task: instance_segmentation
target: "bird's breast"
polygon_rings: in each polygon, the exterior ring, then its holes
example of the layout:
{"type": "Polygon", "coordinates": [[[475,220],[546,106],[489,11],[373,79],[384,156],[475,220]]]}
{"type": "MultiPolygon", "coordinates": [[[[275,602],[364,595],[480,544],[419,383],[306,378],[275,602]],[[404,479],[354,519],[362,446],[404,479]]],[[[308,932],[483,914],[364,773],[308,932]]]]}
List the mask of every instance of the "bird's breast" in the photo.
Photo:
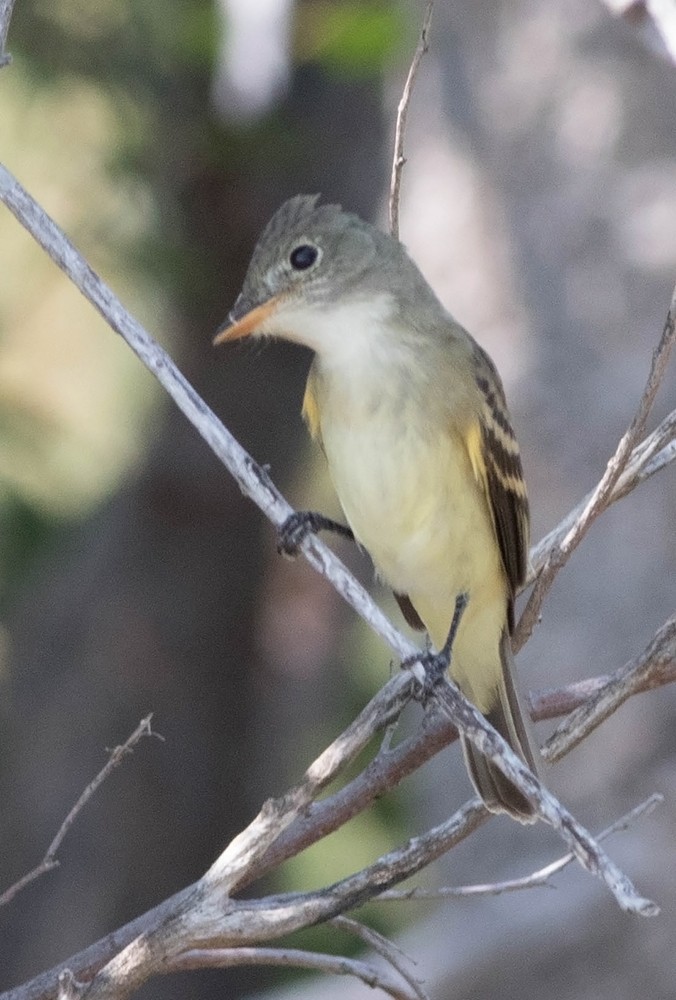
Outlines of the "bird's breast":
{"type": "Polygon", "coordinates": [[[387,391],[371,396],[366,392],[342,399],[325,393],[320,410],[321,435],[335,488],[355,536],[368,550],[382,579],[398,591],[417,595],[454,596],[462,589],[476,589],[480,580],[501,575],[487,502],[472,470],[463,436],[464,415],[455,423],[446,410],[435,406],[432,399],[406,392],[404,385],[394,385],[387,391]]]}

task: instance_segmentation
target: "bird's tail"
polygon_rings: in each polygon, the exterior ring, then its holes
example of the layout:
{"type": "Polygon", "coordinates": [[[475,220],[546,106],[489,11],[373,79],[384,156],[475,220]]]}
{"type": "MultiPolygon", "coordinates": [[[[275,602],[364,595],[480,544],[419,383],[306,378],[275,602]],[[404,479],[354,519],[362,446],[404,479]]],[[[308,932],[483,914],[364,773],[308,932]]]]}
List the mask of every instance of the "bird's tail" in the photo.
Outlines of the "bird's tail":
{"type": "MultiPolygon", "coordinates": [[[[486,718],[530,769],[537,774],[536,756],[529,733],[528,718],[523,708],[516,688],[510,638],[505,628],[500,644],[501,672],[494,705],[484,713],[486,718]]],[[[494,764],[477,750],[470,742],[463,739],[463,748],[469,773],[476,790],[488,809],[493,812],[505,812],[523,823],[534,822],[533,807],[516,787],[494,764]]]]}

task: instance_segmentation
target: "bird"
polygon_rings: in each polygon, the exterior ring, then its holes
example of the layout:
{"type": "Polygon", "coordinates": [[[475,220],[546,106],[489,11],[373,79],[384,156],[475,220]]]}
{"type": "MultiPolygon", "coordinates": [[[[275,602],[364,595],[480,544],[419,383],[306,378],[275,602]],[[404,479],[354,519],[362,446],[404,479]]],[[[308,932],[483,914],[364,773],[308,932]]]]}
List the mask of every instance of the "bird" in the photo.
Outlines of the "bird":
{"type": "MultiPolygon", "coordinates": [[[[526,578],[529,540],[529,505],[518,444],[512,427],[501,379],[489,355],[446,310],[400,241],[338,205],[320,203],[319,195],[297,195],[284,202],[267,224],[254,249],[239,296],[213,341],[216,345],[250,336],[279,338],[308,347],[314,352],[301,410],[310,433],[323,449],[335,489],[353,537],[369,553],[378,576],[392,589],[408,625],[426,630],[436,651],[445,645],[459,594],[469,599],[453,640],[450,677],[532,771],[536,771],[536,752],[517,686],[511,643],[514,626],[514,598],[526,578]]],[[[470,777],[486,808],[529,824],[536,818],[528,798],[466,739],[461,740],[470,777]]],[[[329,519],[308,513],[310,531],[334,525],[329,519]]]]}

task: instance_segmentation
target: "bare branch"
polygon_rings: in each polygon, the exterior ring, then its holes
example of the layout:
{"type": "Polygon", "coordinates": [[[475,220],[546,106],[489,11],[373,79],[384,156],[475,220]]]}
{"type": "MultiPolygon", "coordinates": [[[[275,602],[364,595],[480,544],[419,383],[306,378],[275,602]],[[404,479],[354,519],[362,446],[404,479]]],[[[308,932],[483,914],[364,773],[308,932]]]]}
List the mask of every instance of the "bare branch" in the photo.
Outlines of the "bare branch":
{"type": "Polygon", "coordinates": [[[389,199],[389,214],[390,230],[393,237],[399,239],[399,212],[400,192],[403,168],[406,162],[404,154],[404,141],[408,109],[415,81],[421,60],[428,50],[428,36],[434,5],[434,0],[428,0],[424,16],[418,43],[409,70],[397,111],[394,147],[389,199]]]}
{"type": "MultiPolygon", "coordinates": [[[[156,378],[237,482],[243,493],[251,499],[276,527],[281,527],[293,510],[266,473],[240,445],[182,375],[169,356],[131,315],[112,291],[96,274],[59,228],[4,166],[0,165],[0,198],[19,221],[104,318],[114,331],[120,334],[141,361],[156,378]]],[[[419,650],[397,630],[336,556],[317,536],[309,535],[300,545],[301,550],[315,570],[328,579],[338,592],[394,651],[401,660],[415,655],[419,650]]]]}
{"type": "MultiPolygon", "coordinates": [[[[193,936],[214,935],[213,945],[223,938],[223,943],[243,944],[243,936],[250,941],[286,933],[303,925],[303,921],[316,922],[363,902],[385,886],[393,885],[420,870],[461,841],[488,818],[488,813],[477,800],[472,800],[446,822],[387,855],[362,871],[319,893],[255,901],[255,911],[243,912],[247,904],[216,902],[223,896],[205,894],[204,880],[182,894],[176,905],[165,909],[162,920],[153,921],[154,930],[149,928],[126,953],[122,952],[108,965],[96,991],[86,996],[101,997],[112,995],[105,991],[132,982],[138,983],[163,967],[175,948],[177,954],[186,947],[186,926],[193,936]],[[208,918],[197,925],[189,916],[195,911],[208,918]],[[232,942],[229,936],[237,933],[237,938],[232,942]],[[130,975],[142,977],[136,981],[130,975]]],[[[655,911],[651,904],[637,896],[632,886],[583,831],[574,822],[568,836],[575,841],[575,856],[606,881],[620,903],[632,911],[648,915],[655,911]]],[[[334,825],[327,828],[325,802],[311,807],[320,810],[314,817],[310,808],[297,822],[316,823],[314,840],[325,835],[334,825]]],[[[272,857],[268,855],[258,861],[238,882],[240,889],[269,869],[272,857]]],[[[556,819],[564,825],[571,822],[564,810],[556,819]]],[[[298,841],[294,849],[282,851],[282,858],[298,851],[298,841]]],[[[279,863],[280,855],[272,849],[273,864],[279,863]]],[[[286,836],[294,839],[288,826],[286,836]]],[[[254,823],[250,829],[260,832],[254,823]]],[[[121,945],[121,931],[116,939],[121,945]]],[[[396,677],[386,688],[400,679],[396,677]]]]}
{"type": "Polygon", "coordinates": [[[676,335],[676,287],[673,292],[662,335],[653,355],[650,371],[637,411],[629,427],[623,436],[602,477],[567,533],[549,551],[515,632],[513,642],[514,650],[518,651],[530,635],[537,622],[543,601],[559,571],[579,544],[593,522],[610,504],[613,492],[630,459],[634,448],[644,428],[658,390],[666,371],[676,335]]]}
{"type": "Polygon", "coordinates": [[[634,660],[614,673],[596,693],[568,716],[556,729],[543,748],[543,752],[551,762],[557,760],[564,754],[568,752],[615,711],[639,688],[645,689],[646,682],[650,685],[665,669],[672,673],[676,655],[676,618],[672,618],[657,632],[644,652],[634,660]]]}
{"type": "Polygon", "coordinates": [[[142,720],[123,745],[115,747],[110,753],[107,763],[85,789],[64,820],[40,864],[7,889],[0,896],[0,907],[9,903],[20,891],[37,878],[58,866],[56,854],[66,836],[79,814],[96,792],[101,785],[144,736],[159,735],[151,731],[152,712],[142,720]]]}
{"type": "MultiPolygon", "coordinates": [[[[550,886],[552,876],[560,872],[575,860],[573,853],[567,853],[555,861],[527,876],[488,884],[477,884],[455,887],[440,887],[436,888],[414,887],[410,889],[388,890],[375,898],[376,902],[441,899],[473,896],[496,895],[533,888],[550,886]]],[[[652,813],[657,806],[663,803],[665,796],[655,793],[635,807],[595,837],[600,842],[615,833],[628,829],[636,820],[652,813]]]]}
{"type": "MultiPolygon", "coordinates": [[[[393,787],[456,737],[456,730],[441,713],[428,713],[423,718],[419,731],[393,749],[378,755],[357,778],[331,796],[308,806],[282,834],[240,882],[240,888],[250,884],[305,848],[338,828],[367,806],[384,791],[393,787]]],[[[81,979],[92,975],[113,957],[115,953],[140,935],[151,933],[169,919],[195,893],[196,887],[190,886],[73,957],[21,987],[2,995],[1,1000],[33,1000],[56,997],[55,986],[59,974],[68,967],[81,979]]],[[[475,798],[446,822],[415,841],[424,863],[428,864],[457,845],[490,818],[489,814],[475,798]]],[[[564,689],[556,694],[565,708],[579,704],[585,693],[578,685],[571,685],[572,695],[564,689]]],[[[544,703],[544,717],[551,718],[552,705],[547,693],[534,699],[535,704],[544,703]]],[[[598,690],[599,684],[596,680],[592,685],[598,690]]]]}
{"type": "Polygon", "coordinates": [[[412,995],[419,1000],[430,1000],[419,982],[408,970],[405,964],[414,965],[413,960],[403,952],[397,944],[373,929],[352,918],[339,916],[330,921],[330,925],[337,927],[355,935],[393,967],[410,987],[412,995]]]}
{"type": "MultiPolygon", "coordinates": [[[[611,493],[607,506],[624,497],[636,487],[676,459],[676,410],[673,410],[633,451],[627,464],[611,493]]],[[[542,569],[550,552],[562,543],[563,539],[567,537],[594,495],[592,490],[576,507],[546,536],[532,548],[530,555],[530,570],[526,585],[531,583],[542,569]]],[[[528,640],[526,635],[523,640],[514,645],[517,650],[528,640]]]]}
{"type": "Polygon", "coordinates": [[[367,705],[350,725],[315,761],[307,770],[302,781],[280,799],[268,801],[252,824],[233,840],[205,875],[203,881],[231,893],[249,882],[251,873],[283,831],[308,808],[310,804],[364,749],[377,731],[383,728],[399,714],[410,698],[413,680],[407,672],[402,672],[391,679],[367,705]]]}
{"type": "MultiPolygon", "coordinates": [[[[264,941],[330,918],[365,902],[383,889],[390,888],[423,868],[488,816],[483,806],[474,800],[453,816],[449,821],[384,856],[360,872],[318,892],[239,902],[227,895],[228,884],[244,881],[230,865],[218,862],[160,926],[136,939],[102,969],[84,995],[90,1000],[101,1000],[136,988],[165,967],[167,962],[187,948],[233,946],[264,941]]],[[[537,781],[478,713],[444,679],[438,684],[437,701],[449,706],[451,714],[462,719],[464,733],[512,779],[517,780],[537,807],[541,817],[559,832],[583,867],[603,880],[624,910],[643,916],[655,915],[659,910],[653,902],[640,896],[631,883],[587,832],[537,781]]],[[[236,841],[238,850],[223,852],[244,858],[257,852],[256,836],[268,834],[261,819],[265,813],[279,811],[266,806],[261,815],[236,841]]]]}
{"type": "Polygon", "coordinates": [[[514,752],[473,706],[460,697],[456,686],[444,678],[437,682],[434,694],[436,701],[456,724],[460,723],[463,734],[511,780],[525,795],[537,811],[538,816],[558,832],[583,867],[603,881],[624,911],[643,916],[653,916],[659,913],[657,905],[650,900],[640,896],[631,882],[607,855],[591,835],[528,769],[514,752]]]}
{"type": "Polygon", "coordinates": [[[59,866],[59,862],[54,859],[49,859],[45,857],[41,862],[4,891],[0,896],[0,907],[10,903],[15,896],[35,880],[59,866]]]}
{"type": "MultiPolygon", "coordinates": [[[[662,639],[666,648],[661,649],[655,646],[655,636],[651,641],[651,652],[645,651],[638,657],[612,675],[604,675],[569,684],[563,687],[531,693],[529,700],[532,710],[532,717],[536,722],[558,717],[572,711],[595,697],[609,686],[615,686],[616,698],[611,709],[611,714],[631,695],[650,691],[676,681],[676,653],[668,635],[662,639]],[[634,667],[643,657],[647,657],[644,664],[645,669],[641,671],[635,682],[630,680],[631,691],[625,692],[616,683],[616,679],[622,672],[633,673],[634,667]]],[[[565,753],[569,749],[566,745],[565,753]]]]}
{"type": "Polygon", "coordinates": [[[170,961],[165,971],[172,972],[208,968],[230,968],[240,966],[274,966],[292,968],[304,968],[335,975],[349,975],[359,979],[372,988],[381,990],[396,1000],[418,1000],[425,995],[413,990],[409,984],[403,984],[386,969],[377,968],[363,961],[332,955],[289,948],[264,948],[250,947],[223,949],[196,949],[188,951],[170,961]]]}
{"type": "Polygon", "coordinates": [[[133,750],[143,737],[153,736],[162,739],[160,735],[152,731],[151,725],[152,713],[142,719],[137,727],[124,743],[113,748],[107,762],[101,770],[85,789],[67,816],[48,849],[46,857],[52,860],[77,816],[93,796],[101,785],[133,750]]]}
{"type": "Polygon", "coordinates": [[[0,69],[11,62],[11,55],[5,51],[11,18],[12,16],[15,0],[0,0],[0,69]]]}
{"type": "MultiPolygon", "coordinates": [[[[423,718],[419,730],[393,748],[378,754],[361,773],[343,788],[329,797],[313,803],[269,849],[255,873],[255,878],[260,878],[282,863],[346,823],[386,791],[394,788],[457,737],[457,730],[442,713],[428,713],[423,718]]],[[[665,638],[660,642],[653,638],[647,649],[614,674],[572,684],[567,687],[532,695],[530,700],[533,707],[532,717],[535,722],[571,712],[612,682],[619,706],[626,698],[617,682],[617,675],[623,672],[634,674],[635,663],[642,662],[645,667],[631,682],[633,694],[676,680],[676,655],[670,655],[665,638]]],[[[574,736],[571,731],[570,744],[562,745],[559,757],[572,748],[574,736]]],[[[668,637],[669,631],[666,625],[657,634],[668,637]]],[[[549,753],[546,748],[543,755],[549,759],[549,753]]]]}

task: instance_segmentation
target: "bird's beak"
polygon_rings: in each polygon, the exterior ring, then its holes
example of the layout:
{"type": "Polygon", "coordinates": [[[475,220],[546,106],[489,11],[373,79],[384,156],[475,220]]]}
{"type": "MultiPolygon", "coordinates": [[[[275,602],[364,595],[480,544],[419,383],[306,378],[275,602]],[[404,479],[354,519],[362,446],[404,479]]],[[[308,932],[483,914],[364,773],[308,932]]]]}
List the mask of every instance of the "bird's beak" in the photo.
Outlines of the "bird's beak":
{"type": "Polygon", "coordinates": [[[276,311],[280,302],[280,296],[275,296],[258,306],[248,310],[240,295],[231,311],[225,324],[217,331],[217,335],[212,342],[214,346],[246,337],[258,331],[264,332],[265,323],[276,311]]]}

